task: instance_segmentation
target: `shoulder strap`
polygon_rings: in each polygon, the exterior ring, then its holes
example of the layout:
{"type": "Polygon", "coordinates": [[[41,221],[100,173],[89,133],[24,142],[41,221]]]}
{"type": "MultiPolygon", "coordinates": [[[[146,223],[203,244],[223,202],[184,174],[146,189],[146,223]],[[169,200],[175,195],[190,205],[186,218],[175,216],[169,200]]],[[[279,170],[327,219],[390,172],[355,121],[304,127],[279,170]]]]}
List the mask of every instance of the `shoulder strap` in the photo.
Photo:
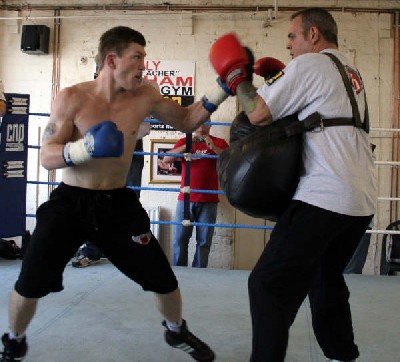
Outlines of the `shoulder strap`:
{"type": "Polygon", "coordinates": [[[362,123],[357,103],[354,95],[352,86],[345,70],[344,66],[334,54],[330,53],[322,53],[329,57],[335,64],[340,73],[349,97],[352,108],[354,121],[354,124],[356,127],[363,128],[368,134],[369,130],[369,116],[366,98],[366,94],[364,89],[365,109],[365,115],[364,124],[362,123]]]}
{"type": "Polygon", "coordinates": [[[314,112],[302,121],[296,122],[285,127],[285,133],[288,137],[299,133],[311,131],[314,132],[318,132],[323,131],[325,127],[340,126],[354,126],[354,118],[338,118],[326,119],[317,112],[314,112]]]}
{"type": "Polygon", "coordinates": [[[322,53],[329,57],[335,64],[342,77],[352,107],[353,117],[351,118],[338,118],[326,119],[317,112],[310,115],[302,121],[292,123],[284,128],[286,136],[292,136],[300,133],[309,131],[316,132],[322,131],[326,127],[350,125],[364,129],[368,134],[369,130],[369,115],[365,91],[364,90],[365,110],[364,124],[361,119],[357,103],[353,91],[353,89],[344,66],[335,55],[328,53],[322,53]]]}

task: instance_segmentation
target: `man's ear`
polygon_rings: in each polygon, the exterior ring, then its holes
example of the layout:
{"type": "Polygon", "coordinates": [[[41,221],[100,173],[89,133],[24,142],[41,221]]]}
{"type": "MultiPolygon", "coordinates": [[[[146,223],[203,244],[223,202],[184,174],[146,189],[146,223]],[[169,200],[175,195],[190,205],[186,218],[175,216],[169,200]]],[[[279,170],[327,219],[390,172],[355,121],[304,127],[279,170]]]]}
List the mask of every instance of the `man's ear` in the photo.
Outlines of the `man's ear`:
{"type": "Polygon", "coordinates": [[[309,37],[313,45],[317,43],[319,41],[320,37],[320,32],[318,28],[314,26],[312,26],[309,31],[309,37]]]}
{"type": "Polygon", "coordinates": [[[105,64],[107,64],[111,69],[115,69],[115,62],[116,54],[114,53],[108,53],[106,56],[105,60],[105,64]]]}

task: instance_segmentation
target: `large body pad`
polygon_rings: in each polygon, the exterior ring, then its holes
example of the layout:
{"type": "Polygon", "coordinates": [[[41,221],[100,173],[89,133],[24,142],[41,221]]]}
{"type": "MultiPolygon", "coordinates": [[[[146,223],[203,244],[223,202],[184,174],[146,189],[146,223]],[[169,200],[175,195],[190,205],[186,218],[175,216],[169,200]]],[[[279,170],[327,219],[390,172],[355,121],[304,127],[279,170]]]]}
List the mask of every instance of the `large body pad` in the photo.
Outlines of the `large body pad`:
{"type": "Polygon", "coordinates": [[[302,166],[302,134],[287,136],[285,127],[298,121],[296,114],[274,122],[270,126],[258,127],[251,125],[245,113],[241,111],[232,123],[231,132],[231,146],[219,156],[217,166],[220,185],[232,206],[249,215],[255,217],[275,220],[290,202],[297,187],[302,166]]]}

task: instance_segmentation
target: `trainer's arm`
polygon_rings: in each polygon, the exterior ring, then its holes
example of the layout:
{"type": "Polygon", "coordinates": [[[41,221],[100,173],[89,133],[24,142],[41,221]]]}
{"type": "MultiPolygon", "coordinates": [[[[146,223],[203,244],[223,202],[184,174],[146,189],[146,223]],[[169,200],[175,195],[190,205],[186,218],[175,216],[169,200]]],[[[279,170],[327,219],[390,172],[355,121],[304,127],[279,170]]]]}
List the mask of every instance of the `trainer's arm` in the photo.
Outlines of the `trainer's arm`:
{"type": "Polygon", "coordinates": [[[237,90],[237,94],[238,100],[249,119],[252,124],[259,126],[264,126],[272,123],[272,116],[269,108],[262,98],[258,95],[256,89],[250,81],[243,81],[238,85],[237,90]]]}
{"type": "MultiPolygon", "coordinates": [[[[209,57],[211,64],[218,75],[220,80],[219,84],[224,84],[229,90],[231,94],[236,94],[240,103],[247,115],[251,123],[258,125],[266,125],[272,123],[272,118],[269,109],[261,97],[257,94],[256,89],[251,82],[251,74],[253,71],[252,64],[252,60],[248,53],[252,53],[249,49],[244,47],[234,33],[227,33],[216,40],[210,48],[209,57]]],[[[269,67],[273,62],[267,62],[269,67]]]]}
{"type": "Polygon", "coordinates": [[[66,166],[63,156],[63,149],[66,143],[73,140],[73,134],[75,129],[73,120],[75,112],[72,99],[73,95],[71,89],[67,88],[60,92],[53,102],[51,114],[47,125],[44,131],[43,135],[40,155],[42,166],[48,170],[63,168],[66,166]]]}

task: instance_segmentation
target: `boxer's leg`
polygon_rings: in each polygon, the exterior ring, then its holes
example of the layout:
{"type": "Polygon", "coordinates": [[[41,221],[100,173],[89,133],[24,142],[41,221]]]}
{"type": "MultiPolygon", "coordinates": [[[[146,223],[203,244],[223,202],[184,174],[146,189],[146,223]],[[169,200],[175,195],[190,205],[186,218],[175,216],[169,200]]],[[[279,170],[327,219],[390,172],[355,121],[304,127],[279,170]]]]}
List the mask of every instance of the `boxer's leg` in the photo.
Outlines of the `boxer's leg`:
{"type": "Polygon", "coordinates": [[[182,301],[179,287],[173,291],[167,294],[163,294],[155,293],[156,305],[158,309],[161,314],[166,320],[174,322],[179,324],[182,320],[182,301]]]}
{"type": "Polygon", "coordinates": [[[10,296],[9,307],[9,328],[11,332],[3,334],[1,340],[4,346],[3,352],[0,352],[1,357],[1,361],[13,361],[22,360],[26,354],[28,349],[28,346],[26,341],[25,332],[36,311],[38,300],[38,298],[26,298],[22,296],[17,292],[13,290],[10,296]]]}
{"type": "Polygon", "coordinates": [[[103,237],[105,238],[97,241],[110,261],[121,271],[127,276],[142,286],[145,291],[153,291],[155,295],[157,308],[165,319],[163,324],[166,328],[165,335],[166,342],[173,347],[181,349],[188,353],[196,360],[205,362],[214,360],[215,356],[209,346],[194,335],[189,331],[186,322],[182,317],[182,302],[177,280],[168,260],[157,239],[153,235],[148,243],[141,244],[121,234],[117,233],[103,237]]]}
{"type": "Polygon", "coordinates": [[[10,328],[16,336],[23,336],[26,330],[36,311],[37,305],[39,298],[27,298],[22,296],[14,289],[10,295],[9,306],[9,322],[10,328]]]}
{"type": "Polygon", "coordinates": [[[20,274],[10,297],[9,308],[9,333],[4,334],[2,338],[4,348],[2,361],[22,360],[27,351],[25,332],[35,313],[38,299],[52,292],[57,292],[63,290],[62,277],[64,268],[84,239],[84,233],[79,223],[74,223],[65,216],[67,207],[63,209],[61,196],[63,192],[56,189],[53,193],[58,195],[54,201],[51,196],[50,201],[41,205],[37,211],[37,223],[24,257],[20,274]]]}

